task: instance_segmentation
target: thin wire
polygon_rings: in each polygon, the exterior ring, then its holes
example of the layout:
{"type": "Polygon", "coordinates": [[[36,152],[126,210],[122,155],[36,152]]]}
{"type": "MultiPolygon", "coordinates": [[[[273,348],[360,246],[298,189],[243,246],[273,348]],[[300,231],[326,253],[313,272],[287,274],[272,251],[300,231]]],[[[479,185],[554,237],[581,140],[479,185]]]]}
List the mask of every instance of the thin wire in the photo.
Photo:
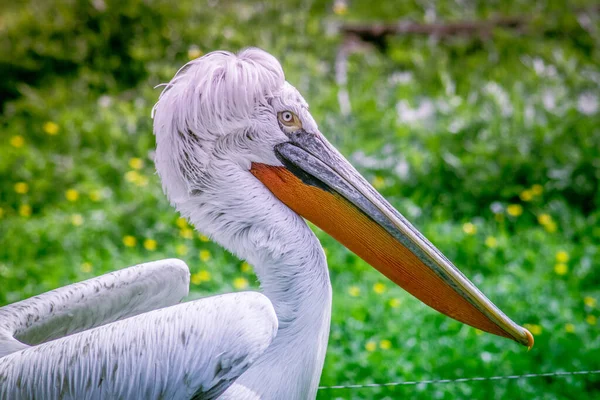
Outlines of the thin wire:
{"type": "Polygon", "coordinates": [[[587,371],[553,372],[549,373],[530,374],[516,375],[502,376],[480,377],[449,379],[426,380],[420,381],[410,381],[383,383],[361,384],[346,385],[326,386],[319,387],[319,390],[343,389],[357,389],[366,388],[389,387],[408,385],[423,385],[438,384],[459,383],[481,381],[493,381],[517,379],[525,379],[541,377],[561,377],[579,375],[585,375],[600,374],[600,370],[589,370],[587,371]]]}

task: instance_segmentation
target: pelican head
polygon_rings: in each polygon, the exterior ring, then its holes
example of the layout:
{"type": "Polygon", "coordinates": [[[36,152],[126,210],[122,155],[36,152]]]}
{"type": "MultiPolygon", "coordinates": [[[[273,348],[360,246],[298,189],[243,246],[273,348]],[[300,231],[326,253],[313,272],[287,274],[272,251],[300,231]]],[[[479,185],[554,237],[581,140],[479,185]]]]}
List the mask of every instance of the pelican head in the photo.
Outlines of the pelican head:
{"type": "MultiPolygon", "coordinates": [[[[484,331],[508,338],[529,347],[533,346],[533,337],[526,329],[516,324],[497,307],[430,242],[378,193],[324,137],[310,113],[308,105],[298,91],[286,81],[281,65],[272,55],[252,47],[238,53],[214,52],[192,61],[182,68],[164,89],[154,110],[154,130],[157,140],[156,164],[164,189],[172,204],[199,229],[242,257],[251,259],[253,265],[260,264],[262,259],[251,255],[259,251],[250,247],[273,247],[278,237],[241,241],[236,239],[260,223],[276,224],[289,217],[290,210],[315,224],[397,284],[429,306],[446,315],[484,331]],[[284,214],[277,214],[275,208],[285,210],[284,214]]],[[[294,244],[279,243],[273,253],[287,254],[294,251],[294,244]]]]}

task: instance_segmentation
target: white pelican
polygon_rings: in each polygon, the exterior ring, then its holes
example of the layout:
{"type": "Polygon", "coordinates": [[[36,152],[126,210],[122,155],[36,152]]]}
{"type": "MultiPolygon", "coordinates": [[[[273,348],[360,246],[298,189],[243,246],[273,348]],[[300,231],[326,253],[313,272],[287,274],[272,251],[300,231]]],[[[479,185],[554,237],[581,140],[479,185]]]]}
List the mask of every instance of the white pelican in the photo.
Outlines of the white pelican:
{"type": "Polygon", "coordinates": [[[315,399],[326,351],[331,315],[331,288],[325,255],[317,239],[302,218],[307,218],[431,308],[474,327],[532,346],[533,336],[506,316],[369,184],[321,134],[300,93],[285,80],[281,66],[273,56],[259,49],[248,49],[236,54],[216,51],[185,65],[164,89],[154,110],[154,131],[157,141],[156,166],[169,201],[199,230],[255,267],[264,294],[249,292],[228,294],[175,305],[187,292],[189,271],[181,261],[169,260],[137,266],[51,292],[0,309],[0,399],[315,399]]]}

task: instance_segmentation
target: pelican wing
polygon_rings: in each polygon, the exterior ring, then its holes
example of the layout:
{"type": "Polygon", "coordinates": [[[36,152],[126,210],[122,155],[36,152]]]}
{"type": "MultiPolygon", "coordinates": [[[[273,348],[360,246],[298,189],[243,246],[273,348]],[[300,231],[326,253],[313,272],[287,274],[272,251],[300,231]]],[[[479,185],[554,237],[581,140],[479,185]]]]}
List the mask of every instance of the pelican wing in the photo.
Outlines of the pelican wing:
{"type": "Polygon", "coordinates": [[[0,359],[0,399],[215,399],[267,349],[277,331],[277,319],[271,303],[264,295],[254,292],[244,292],[206,298],[149,312],[12,353],[0,359]]]}
{"type": "Polygon", "coordinates": [[[0,358],[13,352],[38,344],[156,309],[176,304],[188,293],[189,283],[189,270],[185,262],[175,259],[168,259],[143,264],[127,268],[92,279],[67,286],[0,308],[0,358]]]}

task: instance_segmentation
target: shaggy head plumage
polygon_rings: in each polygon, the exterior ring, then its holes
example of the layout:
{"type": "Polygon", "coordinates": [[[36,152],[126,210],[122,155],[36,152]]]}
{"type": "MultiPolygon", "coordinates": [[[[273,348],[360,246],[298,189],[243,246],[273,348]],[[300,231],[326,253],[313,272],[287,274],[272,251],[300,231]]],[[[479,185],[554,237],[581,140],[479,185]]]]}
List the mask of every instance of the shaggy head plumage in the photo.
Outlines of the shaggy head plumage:
{"type": "Polygon", "coordinates": [[[195,132],[207,131],[213,134],[226,134],[247,124],[255,115],[260,105],[281,92],[285,79],[281,65],[273,56],[259,49],[251,48],[243,51],[238,54],[222,51],[213,52],[192,61],[183,66],[166,86],[154,108],[155,126],[159,129],[167,128],[176,131],[183,131],[189,129],[195,132]]]}
{"type": "Polygon", "coordinates": [[[260,49],[250,48],[235,54],[223,51],[213,52],[190,62],[181,68],[163,90],[153,110],[154,130],[157,142],[156,165],[163,184],[164,191],[175,206],[185,201],[193,191],[201,190],[203,176],[212,160],[219,157],[235,158],[238,163],[248,165],[262,155],[276,163],[271,154],[265,155],[272,145],[284,140],[277,121],[277,112],[287,108],[299,114],[306,114],[307,127],[317,127],[307,110],[308,106],[297,90],[287,83],[281,66],[275,57],[260,49]]]}

